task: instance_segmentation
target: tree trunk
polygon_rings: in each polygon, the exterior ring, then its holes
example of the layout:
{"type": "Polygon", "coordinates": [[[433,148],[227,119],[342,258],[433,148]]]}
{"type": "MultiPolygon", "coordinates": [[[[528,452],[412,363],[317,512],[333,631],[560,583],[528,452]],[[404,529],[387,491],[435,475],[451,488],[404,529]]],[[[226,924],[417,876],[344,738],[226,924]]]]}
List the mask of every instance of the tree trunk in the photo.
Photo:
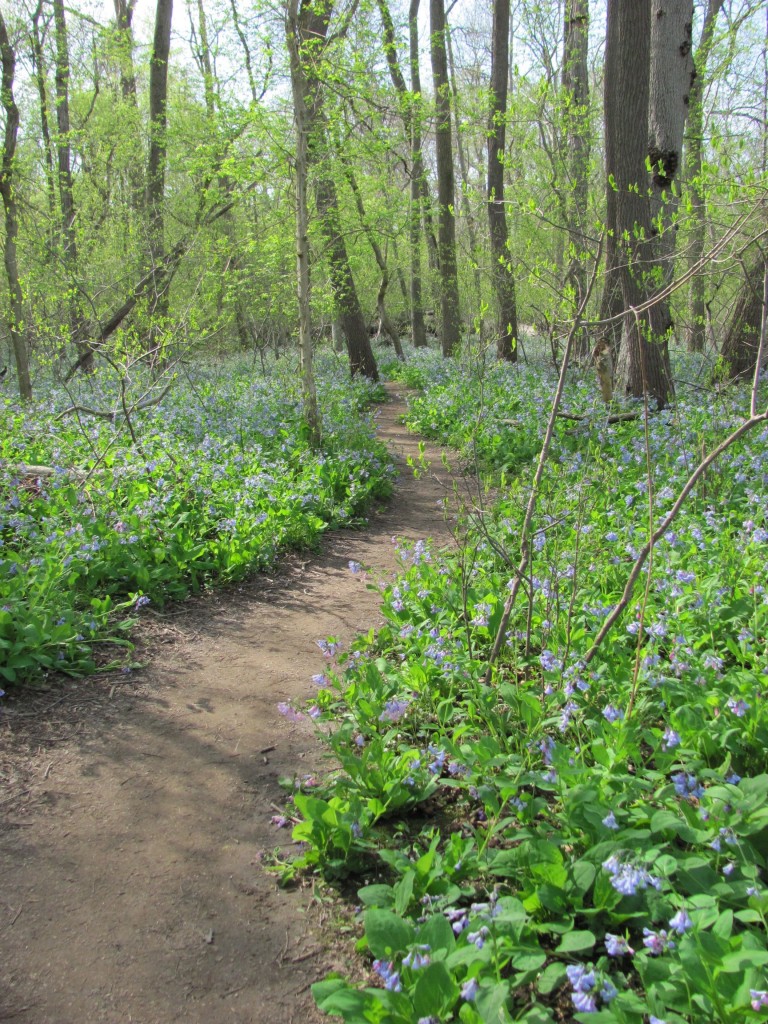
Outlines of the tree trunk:
{"type": "Polygon", "coordinates": [[[392,324],[386,310],[385,301],[389,283],[389,272],[386,258],[367,219],[362,196],[350,162],[341,156],[345,171],[345,176],[353,195],[361,225],[373,252],[380,271],[380,283],[377,295],[377,311],[379,319],[379,334],[383,333],[393,346],[399,359],[404,360],[405,358],[399,336],[392,324]]]}
{"type": "MultiPolygon", "coordinates": [[[[163,265],[165,258],[165,236],[164,200],[167,151],[167,108],[168,74],[173,0],[157,0],[154,35],[150,66],[149,95],[149,149],[146,192],[150,257],[153,273],[163,265]]],[[[149,349],[154,358],[162,357],[162,332],[166,325],[169,306],[168,281],[158,275],[155,280],[150,311],[151,320],[149,342],[149,349]]]]}
{"type": "Polygon", "coordinates": [[[656,287],[667,286],[673,279],[679,199],[676,184],[680,178],[684,130],[689,104],[689,95],[695,75],[692,51],[693,0],[653,0],[651,16],[651,49],[649,95],[648,152],[651,168],[651,212],[654,247],[661,264],[661,274],[656,287]]]}
{"type": "Polygon", "coordinates": [[[618,376],[626,392],[637,398],[645,395],[656,400],[658,409],[668,404],[672,389],[667,340],[670,324],[667,301],[656,303],[646,314],[636,317],[631,311],[650,297],[656,289],[659,267],[653,245],[650,206],[645,196],[648,182],[646,168],[651,48],[651,0],[608,0],[609,44],[618,45],[618,54],[606,55],[606,63],[616,75],[613,79],[605,78],[605,105],[612,115],[606,118],[606,152],[614,166],[608,165],[608,196],[612,192],[611,177],[615,183],[615,230],[619,276],[625,312],[618,369],[618,376]],[[614,133],[609,145],[608,132],[614,133]]]}
{"type": "Polygon", "coordinates": [[[713,375],[716,380],[727,383],[752,378],[759,347],[763,315],[763,291],[766,263],[764,258],[760,258],[750,266],[735,302],[732,315],[722,345],[719,362],[713,375]]]}
{"type": "Polygon", "coordinates": [[[56,219],[56,176],[54,170],[53,151],[50,132],[46,72],[42,41],[40,34],[39,22],[43,9],[43,0],[39,0],[38,4],[32,15],[32,38],[34,71],[39,100],[42,139],[49,211],[52,229],[56,219]]]}
{"type": "Polygon", "coordinates": [[[422,151],[422,95],[420,75],[418,23],[419,0],[411,0],[409,11],[409,56],[411,91],[413,100],[412,109],[412,197],[415,193],[418,197],[417,209],[423,218],[424,232],[427,244],[428,264],[433,273],[437,272],[439,265],[438,245],[434,230],[432,215],[432,204],[422,151]]]}
{"type": "MultiPolygon", "coordinates": [[[[712,48],[715,27],[718,15],[723,6],[724,0],[709,0],[699,43],[694,56],[695,74],[689,94],[688,126],[686,143],[687,153],[685,174],[691,211],[691,236],[688,248],[689,266],[695,266],[703,256],[706,236],[706,204],[702,180],[704,120],[704,106],[703,102],[706,68],[712,48]]],[[[697,273],[691,280],[689,294],[688,322],[686,329],[686,344],[689,351],[696,352],[704,351],[706,335],[705,278],[704,273],[697,273]]]]}
{"type": "Polygon", "coordinates": [[[334,181],[327,173],[321,172],[315,180],[315,196],[323,233],[326,239],[326,249],[330,277],[338,316],[341,321],[346,341],[352,375],[360,373],[374,381],[378,380],[378,370],[371,346],[367,325],[361,309],[349,261],[340,221],[337,191],[334,181]]]}
{"type": "Polygon", "coordinates": [[[470,251],[470,261],[472,266],[475,288],[475,300],[478,310],[482,300],[482,290],[480,270],[478,259],[480,253],[474,216],[469,199],[470,191],[468,164],[459,119],[459,98],[453,54],[452,37],[450,28],[446,21],[446,36],[448,63],[455,125],[456,149],[461,180],[460,203],[466,225],[470,251]]]}
{"type": "Polygon", "coordinates": [[[309,220],[308,187],[309,165],[308,152],[309,112],[307,108],[307,85],[301,55],[301,35],[299,23],[298,0],[289,0],[286,21],[286,36],[289,54],[296,140],[296,227],[297,289],[299,313],[299,346],[304,418],[309,432],[310,443],[317,448],[321,438],[321,422],[318,408],[313,367],[313,353],[311,331],[309,244],[308,231],[309,220]]]}
{"type": "Polygon", "coordinates": [[[435,133],[438,186],[438,240],[442,352],[447,358],[457,353],[460,337],[460,317],[455,232],[455,190],[451,128],[450,89],[448,77],[444,0],[430,0],[430,46],[436,109],[435,133]]]}
{"type": "Polygon", "coordinates": [[[117,33],[120,68],[120,81],[122,98],[135,106],[137,102],[137,94],[136,79],[133,58],[134,42],[132,28],[132,20],[135,8],[136,0],[114,0],[114,5],[117,33]]]}
{"type": "Polygon", "coordinates": [[[297,12],[297,0],[290,0],[289,12],[295,12],[296,73],[292,75],[292,86],[300,91],[307,138],[307,162],[317,166],[315,185],[316,202],[326,243],[330,277],[338,316],[343,326],[352,374],[361,373],[373,380],[378,380],[378,372],[352,274],[341,226],[336,186],[327,169],[321,166],[327,147],[328,128],[323,113],[322,85],[318,73],[323,57],[333,4],[327,2],[321,10],[303,0],[297,12]]]}
{"type": "Polygon", "coordinates": [[[69,322],[71,338],[79,352],[78,362],[83,372],[91,372],[93,368],[93,351],[85,336],[87,331],[80,305],[78,276],[79,272],[78,250],[75,223],[76,214],[71,166],[69,95],[68,90],[70,73],[68,43],[64,4],[63,0],[53,0],[56,47],[55,85],[56,93],[58,178],[62,228],[62,245],[63,263],[68,281],[67,304],[69,308],[69,322]]]}
{"type": "MultiPolygon", "coordinates": [[[[593,355],[597,364],[601,362],[611,367],[611,381],[605,381],[601,376],[601,386],[612,392],[613,382],[613,367],[617,361],[621,342],[621,323],[619,319],[623,304],[616,232],[617,222],[617,184],[610,178],[616,163],[616,138],[621,129],[618,122],[622,115],[620,104],[608,101],[607,95],[604,102],[604,128],[605,168],[607,187],[606,201],[605,268],[599,319],[606,322],[598,332],[593,355]]],[[[615,15],[607,20],[607,35],[604,68],[604,78],[606,93],[608,88],[607,83],[616,81],[620,70],[619,18],[615,15]]]]}
{"type": "Polygon", "coordinates": [[[4,19],[0,11],[0,55],[2,63],[2,77],[0,101],[5,112],[5,127],[0,175],[0,187],[5,213],[5,233],[4,260],[10,295],[10,319],[9,326],[16,365],[18,387],[21,399],[27,401],[33,398],[29,368],[29,353],[25,327],[22,292],[17,263],[18,211],[15,195],[14,162],[19,123],[19,111],[14,99],[13,88],[16,56],[9,39],[4,19]]]}
{"type": "MultiPolygon", "coordinates": [[[[400,103],[401,117],[410,148],[411,163],[410,172],[410,193],[409,228],[411,276],[410,302],[411,336],[415,347],[426,346],[426,340],[421,281],[421,242],[419,184],[416,173],[417,165],[423,175],[420,133],[415,123],[413,108],[417,101],[413,95],[409,95],[397,55],[395,31],[387,0],[377,0],[384,31],[384,47],[391,78],[400,103]],[[413,145],[417,139],[418,145],[413,145]]],[[[415,23],[418,15],[419,0],[412,0],[410,16],[415,23]]]]}
{"type": "MultiPolygon", "coordinates": [[[[588,217],[590,132],[588,68],[588,35],[589,17],[588,0],[567,0],[565,11],[565,38],[562,80],[566,157],[569,182],[566,203],[569,249],[566,282],[573,294],[574,315],[579,308],[587,290],[587,257],[585,231],[588,217]]],[[[587,330],[581,327],[575,339],[576,357],[583,361],[589,354],[589,339],[587,330]]]]}
{"type": "Polygon", "coordinates": [[[508,232],[504,199],[504,155],[506,136],[506,116],[508,83],[510,0],[494,0],[493,17],[490,99],[488,138],[488,213],[493,279],[498,305],[497,352],[499,358],[512,362],[518,360],[517,339],[518,332],[515,283],[508,244],[508,232]]]}

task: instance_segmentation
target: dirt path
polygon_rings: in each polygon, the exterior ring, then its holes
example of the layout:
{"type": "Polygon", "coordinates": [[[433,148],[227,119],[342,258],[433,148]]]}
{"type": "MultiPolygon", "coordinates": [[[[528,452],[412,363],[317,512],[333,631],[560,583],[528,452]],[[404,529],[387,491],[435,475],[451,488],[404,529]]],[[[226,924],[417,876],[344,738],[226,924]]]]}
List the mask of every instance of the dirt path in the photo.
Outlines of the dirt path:
{"type": "Polygon", "coordinates": [[[286,892],[260,866],[260,851],[291,843],[289,830],[277,830],[270,820],[282,798],[279,777],[309,774],[321,755],[310,728],[280,716],[278,702],[311,695],[311,675],[323,669],[316,640],[332,635],[345,641],[378,622],[378,596],[348,570],[351,558],[373,569],[370,580],[395,569],[393,536],[451,541],[439,505],[446,494],[445,471],[431,450],[434,471],[415,480],[405,461],[408,454],[418,458],[418,443],[398,422],[405,405],[393,389],[380,414],[380,431],[397,457],[401,471],[394,500],[373,515],[366,529],[329,535],[319,556],[290,557],[273,579],[261,578],[147,620],[148,667],[128,677],[87,680],[43,695],[10,701],[0,713],[0,1019],[27,1024],[122,1024],[312,1022],[319,1020],[308,987],[331,967],[345,968],[333,908],[306,890],[286,892]]]}

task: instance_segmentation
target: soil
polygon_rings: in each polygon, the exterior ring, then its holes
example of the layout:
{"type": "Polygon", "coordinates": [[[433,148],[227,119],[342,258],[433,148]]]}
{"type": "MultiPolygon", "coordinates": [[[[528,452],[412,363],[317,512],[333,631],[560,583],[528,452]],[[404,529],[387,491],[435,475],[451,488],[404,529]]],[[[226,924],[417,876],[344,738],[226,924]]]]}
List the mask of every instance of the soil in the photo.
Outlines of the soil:
{"type": "Polygon", "coordinates": [[[379,412],[379,428],[401,471],[392,500],[373,511],[365,529],[328,534],[318,554],[290,555],[272,572],[161,613],[145,610],[137,655],[145,667],[127,676],[115,673],[18,692],[3,700],[0,722],[0,1020],[28,1024],[205,1024],[320,1021],[309,987],[330,970],[358,971],[352,949],[353,922],[328,895],[308,882],[294,890],[282,890],[262,862],[264,851],[291,846],[290,830],[271,823],[285,797],[279,781],[323,770],[323,752],[307,719],[292,722],[278,712],[278,702],[307,699],[315,691],[310,677],[324,668],[317,641],[332,635],[345,642],[379,623],[379,592],[368,587],[396,571],[395,538],[432,538],[439,547],[453,540],[442,506],[452,492],[451,477],[436,449],[425,448],[432,468],[415,476],[406,459],[419,460],[419,442],[403,428],[404,399],[392,386],[379,412]],[[362,575],[349,572],[350,559],[367,567],[362,575]]]}

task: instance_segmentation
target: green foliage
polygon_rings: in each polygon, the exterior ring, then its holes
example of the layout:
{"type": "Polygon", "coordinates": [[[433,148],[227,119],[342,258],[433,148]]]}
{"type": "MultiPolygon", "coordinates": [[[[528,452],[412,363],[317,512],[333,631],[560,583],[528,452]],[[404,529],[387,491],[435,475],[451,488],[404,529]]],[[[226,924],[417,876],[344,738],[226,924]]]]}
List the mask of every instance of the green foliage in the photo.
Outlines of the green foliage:
{"type": "MultiPolygon", "coordinates": [[[[324,448],[315,454],[303,439],[300,403],[292,369],[281,365],[265,377],[249,366],[230,364],[220,371],[201,369],[175,385],[160,405],[130,416],[139,447],[134,445],[121,415],[111,421],[71,415],[54,424],[54,413],[70,406],[72,396],[51,387],[43,406],[22,409],[7,400],[1,404],[0,478],[3,497],[0,519],[0,675],[9,682],[22,682],[52,668],[77,674],[95,668],[94,643],[126,643],[129,607],[178,600],[210,583],[231,581],[270,564],[283,547],[311,546],[327,527],[355,523],[373,497],[388,493],[392,472],[383,446],[375,439],[365,410],[374,390],[362,380],[352,381],[330,363],[323,366],[319,393],[324,425],[324,448]],[[54,467],[54,476],[37,476],[22,469],[27,464],[54,467]]],[[[82,383],[82,405],[120,409],[119,400],[105,381],[95,380],[82,383]]]]}
{"type": "MultiPolygon", "coordinates": [[[[650,420],[648,457],[641,420],[608,425],[576,379],[569,384],[566,407],[586,418],[561,428],[543,480],[524,597],[513,610],[500,659],[485,682],[488,659],[516,559],[530,471],[516,439],[491,447],[499,419],[519,419],[523,437],[540,438],[548,389],[554,385],[545,370],[503,366],[481,376],[454,364],[431,383],[424,359],[425,390],[413,401],[414,417],[443,442],[466,437],[506,479],[502,499],[481,525],[464,524],[463,551],[439,554],[423,542],[401,545],[402,574],[384,593],[385,626],[342,657],[315,699],[338,766],[314,798],[356,808],[365,858],[340,858],[345,832],[321,837],[333,856],[310,843],[300,862],[324,873],[377,875],[359,890],[364,936],[379,986],[359,988],[335,976],[314,987],[319,1007],[350,1022],[443,1020],[552,1022],[559,1019],[645,1024],[649,1020],[696,1024],[759,1019],[766,1003],[768,822],[767,715],[762,697],[768,666],[768,612],[763,579],[768,548],[766,431],[748,436],[712,469],[654,553],[645,593],[640,592],[588,668],[583,660],[606,613],[620,597],[628,571],[649,530],[648,487],[653,488],[655,520],[667,509],[703,452],[717,444],[748,407],[748,396],[734,394],[706,409],[680,395],[676,411],[650,420]],[[469,408],[478,431],[473,439],[464,420],[469,408]]],[[[293,835],[308,840],[303,821],[293,835]]]]}

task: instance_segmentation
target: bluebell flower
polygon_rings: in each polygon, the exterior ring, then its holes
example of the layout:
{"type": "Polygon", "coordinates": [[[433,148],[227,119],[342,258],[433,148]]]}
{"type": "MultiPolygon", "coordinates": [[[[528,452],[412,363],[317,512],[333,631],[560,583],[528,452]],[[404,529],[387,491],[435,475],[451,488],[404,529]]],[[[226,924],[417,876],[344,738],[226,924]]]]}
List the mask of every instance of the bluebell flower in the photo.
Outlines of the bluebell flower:
{"type": "Polygon", "coordinates": [[[617,708],[612,705],[608,705],[603,710],[603,715],[608,722],[611,723],[624,719],[624,714],[623,710],[617,708]]]}
{"type": "Polygon", "coordinates": [[[408,701],[394,698],[386,702],[384,708],[379,717],[379,721],[387,721],[395,723],[401,720],[407,712],[409,705],[408,701]]]}
{"type": "Polygon", "coordinates": [[[764,990],[760,990],[750,989],[750,998],[752,1007],[756,1012],[763,1008],[768,1006],[768,991],[764,990]]]}
{"type": "Polygon", "coordinates": [[[675,949],[675,944],[669,937],[665,930],[655,932],[647,928],[643,928],[643,944],[653,956],[661,955],[667,949],[675,949]]]}
{"type": "Polygon", "coordinates": [[[461,990],[461,998],[469,1002],[474,1001],[479,990],[479,986],[477,979],[473,978],[463,984],[461,990]]]}
{"type": "Polygon", "coordinates": [[[574,992],[571,997],[574,1008],[579,1012],[584,1013],[593,1013],[598,1011],[597,1002],[595,998],[592,994],[584,992],[574,992]]]}
{"type": "Polygon", "coordinates": [[[606,827],[613,830],[618,830],[619,826],[616,820],[614,812],[610,811],[608,815],[602,819],[602,824],[606,827]]]}
{"type": "Polygon", "coordinates": [[[576,964],[567,966],[566,971],[568,979],[575,992],[588,992],[594,988],[595,982],[595,976],[594,971],[588,970],[581,964],[576,964]]]}
{"type": "Polygon", "coordinates": [[[674,931],[681,935],[693,927],[693,922],[685,909],[681,908],[669,921],[669,927],[674,931]]]}
{"type": "Polygon", "coordinates": [[[666,751],[677,747],[681,742],[681,737],[675,730],[668,726],[664,731],[662,743],[662,750],[666,751]]]}
{"type": "Polygon", "coordinates": [[[737,717],[744,717],[746,713],[749,709],[750,705],[742,699],[738,699],[730,698],[727,702],[726,707],[737,717]]]}
{"type": "Polygon", "coordinates": [[[605,943],[606,951],[609,956],[616,957],[634,954],[634,949],[630,947],[627,940],[623,937],[615,935],[610,933],[606,933],[605,938],[605,943]]]}
{"type": "Polygon", "coordinates": [[[403,960],[403,965],[415,970],[421,969],[429,965],[430,961],[429,953],[430,949],[429,945],[424,944],[412,949],[403,960]]]}

